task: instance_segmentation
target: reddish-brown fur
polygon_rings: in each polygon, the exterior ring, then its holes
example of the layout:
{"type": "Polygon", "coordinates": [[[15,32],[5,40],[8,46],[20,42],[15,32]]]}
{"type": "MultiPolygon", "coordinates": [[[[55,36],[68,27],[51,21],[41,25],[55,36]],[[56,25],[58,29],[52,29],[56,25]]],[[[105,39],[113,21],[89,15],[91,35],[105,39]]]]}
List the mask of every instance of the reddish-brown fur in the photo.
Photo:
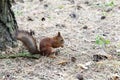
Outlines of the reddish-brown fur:
{"type": "Polygon", "coordinates": [[[52,47],[53,48],[63,47],[64,42],[63,38],[60,33],[59,31],[58,34],[58,35],[52,38],[48,38],[50,37],[42,39],[40,42],[40,50],[43,56],[44,55],[49,56],[49,55],[55,53],[52,51],[52,47]]]}
{"type": "Polygon", "coordinates": [[[48,56],[54,53],[52,50],[52,48],[64,47],[63,46],[64,42],[63,38],[60,33],[59,31],[56,37],[55,35],[53,38],[51,38],[47,37],[41,40],[39,46],[40,50],[38,50],[35,38],[28,32],[26,31],[17,31],[16,36],[17,39],[23,42],[24,45],[26,46],[30,53],[35,54],[40,54],[44,56],[48,56]]]}

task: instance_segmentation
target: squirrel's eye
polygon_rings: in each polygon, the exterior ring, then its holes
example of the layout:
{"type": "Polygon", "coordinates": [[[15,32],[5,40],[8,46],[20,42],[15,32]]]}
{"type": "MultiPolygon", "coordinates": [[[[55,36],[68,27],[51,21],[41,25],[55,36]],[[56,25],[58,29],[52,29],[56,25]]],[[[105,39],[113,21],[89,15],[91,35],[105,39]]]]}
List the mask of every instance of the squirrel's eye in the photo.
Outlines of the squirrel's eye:
{"type": "Polygon", "coordinates": [[[61,41],[62,42],[64,42],[63,38],[61,41]]]}

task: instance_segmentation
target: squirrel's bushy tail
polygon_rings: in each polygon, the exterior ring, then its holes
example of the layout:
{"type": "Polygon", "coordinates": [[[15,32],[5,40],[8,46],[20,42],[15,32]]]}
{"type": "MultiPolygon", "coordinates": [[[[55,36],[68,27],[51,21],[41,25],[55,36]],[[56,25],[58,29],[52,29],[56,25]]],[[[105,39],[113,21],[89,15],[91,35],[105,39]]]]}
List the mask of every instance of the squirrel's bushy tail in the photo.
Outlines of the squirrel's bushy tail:
{"type": "Polygon", "coordinates": [[[36,40],[29,32],[25,31],[19,30],[16,32],[16,39],[21,41],[25,46],[30,53],[35,54],[40,54],[40,50],[39,52],[36,42],[36,40]]]}

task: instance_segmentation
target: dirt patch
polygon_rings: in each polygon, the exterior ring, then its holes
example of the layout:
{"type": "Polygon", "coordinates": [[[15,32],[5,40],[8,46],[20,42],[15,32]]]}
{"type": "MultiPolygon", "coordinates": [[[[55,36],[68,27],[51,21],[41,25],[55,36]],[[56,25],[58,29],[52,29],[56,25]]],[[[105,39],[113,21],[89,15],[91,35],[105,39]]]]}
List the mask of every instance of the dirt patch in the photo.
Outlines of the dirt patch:
{"type": "Polygon", "coordinates": [[[13,8],[19,28],[19,29],[26,30],[31,31],[29,30],[34,30],[35,32],[35,37],[39,44],[39,40],[46,36],[51,36],[56,35],[59,30],[62,34],[65,40],[65,44],[64,48],[59,48],[60,52],[55,60],[47,57],[42,57],[39,59],[28,59],[24,58],[8,59],[1,59],[0,62],[0,79],[6,78],[8,77],[12,79],[10,80],[78,80],[76,75],[83,75],[84,79],[87,80],[108,80],[116,75],[120,78],[120,68],[119,70],[120,64],[120,59],[115,50],[120,49],[119,45],[120,41],[120,28],[119,30],[120,24],[119,26],[120,20],[120,10],[119,6],[120,2],[119,0],[113,0],[113,2],[102,0],[96,1],[98,0],[32,0],[34,1],[25,0],[25,2],[23,3],[17,2],[15,3],[17,4],[13,5],[13,8]],[[102,53],[104,54],[103,50],[95,43],[95,39],[97,35],[100,35],[110,40],[109,49],[109,54],[113,56],[113,58],[108,60],[104,60],[99,62],[93,62],[93,55],[98,53],[102,53]],[[62,61],[66,61],[65,65],[58,64],[62,61]],[[71,58],[75,58],[75,61],[72,61],[71,58]]]}

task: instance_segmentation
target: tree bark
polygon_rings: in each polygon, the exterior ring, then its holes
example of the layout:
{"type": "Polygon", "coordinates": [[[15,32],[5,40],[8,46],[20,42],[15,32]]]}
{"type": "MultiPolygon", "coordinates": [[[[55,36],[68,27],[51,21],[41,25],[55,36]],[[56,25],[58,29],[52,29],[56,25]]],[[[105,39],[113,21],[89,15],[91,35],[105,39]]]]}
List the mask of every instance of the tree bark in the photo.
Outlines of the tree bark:
{"type": "Polygon", "coordinates": [[[14,14],[12,10],[11,11],[11,7],[10,0],[0,0],[0,50],[5,50],[7,46],[14,47],[15,45],[16,40],[15,35],[16,30],[18,29],[17,22],[16,22],[14,14]]]}

